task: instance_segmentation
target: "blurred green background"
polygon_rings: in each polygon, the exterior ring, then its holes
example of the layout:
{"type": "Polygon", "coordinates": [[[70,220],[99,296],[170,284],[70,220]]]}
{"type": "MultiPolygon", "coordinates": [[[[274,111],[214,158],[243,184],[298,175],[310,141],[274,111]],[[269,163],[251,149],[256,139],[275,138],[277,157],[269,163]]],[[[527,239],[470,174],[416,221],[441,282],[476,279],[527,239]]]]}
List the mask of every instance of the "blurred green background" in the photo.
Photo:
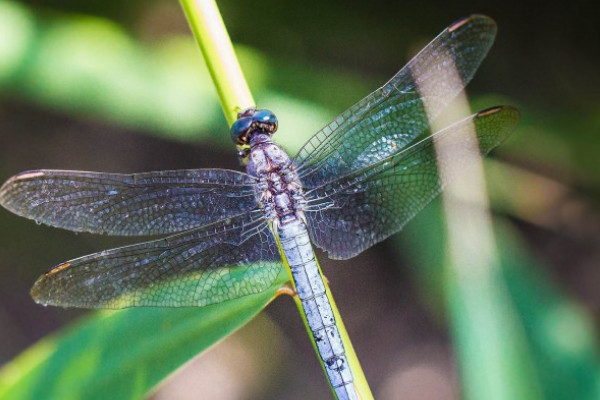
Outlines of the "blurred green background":
{"type": "MultiPolygon", "coordinates": [[[[455,2],[317,1],[290,2],[259,0],[250,3],[227,0],[218,3],[258,106],[272,109],[281,121],[277,139],[292,153],[327,121],[389,79],[408,59],[455,19],[475,12],[494,17],[500,29],[495,44],[468,90],[474,110],[502,103],[518,106],[523,119],[513,137],[497,150],[485,166],[501,261],[495,283],[502,289],[499,302],[487,308],[486,299],[472,299],[488,317],[487,323],[474,319],[444,272],[444,231],[438,203],[429,207],[399,234],[350,261],[330,261],[321,253],[321,262],[376,399],[540,398],[555,399],[600,399],[597,327],[600,315],[600,157],[600,30],[598,6],[591,2],[455,2]]],[[[125,2],[50,0],[12,2],[0,1],[0,182],[25,169],[49,168],[127,172],[200,167],[238,168],[225,121],[212,84],[176,0],[132,0],[125,2]]],[[[154,399],[300,399],[329,398],[328,388],[294,305],[288,298],[275,300],[259,317],[187,365],[148,396],[154,399]]],[[[132,241],[72,233],[37,225],[0,209],[0,365],[9,365],[0,374],[0,396],[27,371],[27,361],[18,368],[10,361],[33,343],[84,315],[82,311],[40,307],[29,298],[29,288],[39,274],[58,262],[132,241]]],[[[56,372],[52,382],[77,375],[77,363],[56,372]]],[[[130,398],[134,395],[97,392],[79,398],[130,398]]],[[[115,336],[107,336],[103,346],[129,351],[115,336]]],[[[145,331],[133,321],[121,326],[143,337],[145,331]]],[[[101,333],[89,348],[81,347],[82,357],[105,339],[101,333]]],[[[189,350],[180,359],[189,359],[194,353],[189,350]]]]}

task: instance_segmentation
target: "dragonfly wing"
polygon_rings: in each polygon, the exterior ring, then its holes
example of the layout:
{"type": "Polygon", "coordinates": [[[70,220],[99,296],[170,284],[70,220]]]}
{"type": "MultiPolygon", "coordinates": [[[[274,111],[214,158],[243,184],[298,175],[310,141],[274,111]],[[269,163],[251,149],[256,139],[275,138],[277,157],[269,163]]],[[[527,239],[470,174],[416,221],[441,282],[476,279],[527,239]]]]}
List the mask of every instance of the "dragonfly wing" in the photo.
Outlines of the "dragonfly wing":
{"type": "Polygon", "coordinates": [[[331,258],[340,259],[350,258],[397,232],[441,191],[444,183],[438,175],[437,163],[446,162],[457,173],[472,157],[460,159],[439,159],[433,146],[433,140],[440,154],[452,154],[454,149],[464,149],[465,142],[473,139],[471,133],[474,127],[481,154],[486,154],[502,142],[512,130],[520,118],[518,111],[511,107],[494,107],[457,122],[397,154],[334,182],[328,183],[307,193],[308,207],[306,214],[312,239],[317,246],[328,252],[331,258]]]}
{"type": "Polygon", "coordinates": [[[257,213],[253,219],[248,213],[165,238],[100,252],[72,260],[56,266],[37,280],[31,291],[33,297],[38,303],[65,307],[104,308],[114,309],[137,306],[158,306],[167,307],[204,306],[260,292],[268,288],[275,280],[282,266],[276,243],[264,219],[257,213]]]}
{"type": "Polygon", "coordinates": [[[253,209],[256,205],[253,189],[254,180],[250,176],[236,171],[219,169],[197,169],[193,170],[162,171],[134,174],[122,174],[53,170],[26,171],[11,178],[0,189],[0,204],[15,214],[52,226],[79,232],[104,233],[110,235],[137,236],[175,233],[197,227],[253,209]]]}
{"type": "Polygon", "coordinates": [[[294,162],[300,178],[307,188],[315,187],[378,161],[385,152],[397,150],[409,144],[418,136],[429,129],[429,119],[434,120],[441,112],[460,92],[471,79],[493,43],[496,32],[496,24],[489,17],[474,15],[456,22],[446,29],[430,43],[388,82],[382,87],[369,95],[347,110],[311,138],[295,157],[294,162]],[[453,60],[461,81],[448,85],[441,80],[449,75],[439,72],[448,68],[448,56],[453,60]],[[418,88],[423,86],[439,89],[425,95],[419,93],[418,88]],[[356,158],[370,149],[375,155],[371,157],[356,158]],[[389,141],[394,142],[394,148],[387,148],[389,141]],[[429,106],[425,113],[425,102],[429,106]]]}

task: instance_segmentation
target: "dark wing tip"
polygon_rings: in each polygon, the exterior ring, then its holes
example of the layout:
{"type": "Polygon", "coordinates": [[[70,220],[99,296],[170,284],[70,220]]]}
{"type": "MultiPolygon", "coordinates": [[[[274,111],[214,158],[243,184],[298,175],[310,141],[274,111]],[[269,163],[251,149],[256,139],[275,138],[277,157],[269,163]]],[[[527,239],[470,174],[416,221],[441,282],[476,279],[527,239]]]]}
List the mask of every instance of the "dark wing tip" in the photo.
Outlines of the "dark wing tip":
{"type": "Polygon", "coordinates": [[[65,262],[54,267],[44,274],[44,276],[49,276],[59,272],[71,266],[71,263],[69,262],[65,262]]]}
{"type": "Polygon", "coordinates": [[[479,118],[501,113],[508,117],[512,117],[515,123],[519,121],[520,117],[520,113],[517,108],[507,105],[502,105],[500,106],[496,106],[490,107],[486,109],[481,110],[476,114],[476,118],[479,118]]]}
{"type": "Polygon", "coordinates": [[[466,25],[478,24],[481,25],[487,25],[491,27],[496,28],[496,24],[494,20],[486,15],[478,14],[474,14],[460,19],[459,19],[454,22],[447,28],[448,32],[453,32],[457,31],[466,25]]]}
{"type": "Polygon", "coordinates": [[[494,106],[483,110],[481,110],[475,115],[478,117],[483,117],[485,116],[494,114],[502,110],[502,106],[494,106]]]}

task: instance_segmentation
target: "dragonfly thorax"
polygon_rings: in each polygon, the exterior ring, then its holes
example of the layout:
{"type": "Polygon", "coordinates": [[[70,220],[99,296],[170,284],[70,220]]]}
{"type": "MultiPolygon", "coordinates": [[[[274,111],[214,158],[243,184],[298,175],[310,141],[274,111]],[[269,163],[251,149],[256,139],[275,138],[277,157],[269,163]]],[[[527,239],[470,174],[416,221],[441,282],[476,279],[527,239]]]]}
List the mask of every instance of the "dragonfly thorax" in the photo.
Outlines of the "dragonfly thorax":
{"type": "Polygon", "coordinates": [[[248,174],[257,178],[258,182],[255,188],[255,195],[258,202],[261,206],[266,218],[278,225],[285,224],[298,218],[304,209],[305,200],[302,191],[300,181],[295,171],[291,166],[291,160],[287,153],[280,147],[271,141],[270,135],[263,133],[256,133],[251,137],[247,169],[248,174]]]}

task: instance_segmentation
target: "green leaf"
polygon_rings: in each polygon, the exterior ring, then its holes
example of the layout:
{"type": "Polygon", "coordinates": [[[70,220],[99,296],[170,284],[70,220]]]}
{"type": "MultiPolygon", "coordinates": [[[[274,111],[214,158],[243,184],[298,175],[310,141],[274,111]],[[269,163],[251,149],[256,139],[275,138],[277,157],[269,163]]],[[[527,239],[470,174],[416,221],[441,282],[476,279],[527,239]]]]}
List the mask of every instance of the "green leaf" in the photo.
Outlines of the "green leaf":
{"type": "Polygon", "coordinates": [[[502,218],[495,218],[495,236],[500,265],[488,278],[487,290],[479,290],[476,282],[472,285],[457,285],[456,278],[443,270],[447,247],[439,201],[433,203],[399,236],[399,246],[407,251],[418,266],[414,271],[429,304],[435,309],[444,308],[452,326],[464,397],[479,399],[540,398],[558,400],[567,398],[580,399],[597,399],[600,393],[600,381],[598,373],[598,333],[586,312],[552,283],[543,266],[532,257],[518,233],[502,218]]]}
{"type": "Polygon", "coordinates": [[[154,387],[180,366],[242,326],[263,309],[274,297],[277,290],[289,277],[283,268],[276,282],[265,292],[202,308],[135,308],[112,312],[99,312],[78,322],[58,334],[43,339],[20,355],[0,371],[0,399],[21,400],[68,399],[109,399],[113,400],[142,398],[154,387]]]}

